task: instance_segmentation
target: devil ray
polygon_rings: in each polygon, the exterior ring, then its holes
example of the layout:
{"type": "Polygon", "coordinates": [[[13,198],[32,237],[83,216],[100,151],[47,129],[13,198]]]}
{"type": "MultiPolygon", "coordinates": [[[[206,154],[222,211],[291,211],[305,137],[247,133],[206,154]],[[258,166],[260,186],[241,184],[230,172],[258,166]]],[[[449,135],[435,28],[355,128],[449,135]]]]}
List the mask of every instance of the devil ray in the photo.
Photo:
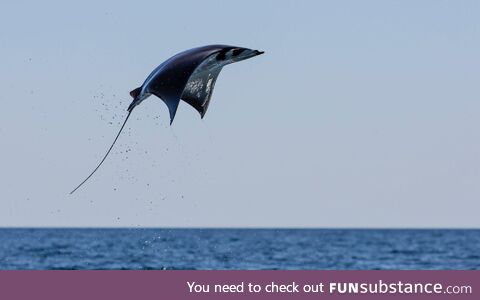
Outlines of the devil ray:
{"type": "Polygon", "coordinates": [[[152,71],[141,86],[131,91],[130,94],[133,98],[133,100],[127,109],[128,113],[122,125],[113,142],[101,161],[85,180],[80,183],[70,194],[72,194],[80,187],[95,173],[105,160],[115,144],[130,116],[134,108],[150,96],[154,95],[163,100],[169,109],[170,119],[170,124],[173,123],[180,100],[183,100],[197,110],[203,118],[208,108],[216,81],[222,68],[226,65],[244,60],[265,53],[263,52],[246,48],[224,45],[211,45],[191,49],[179,53],[165,61],[152,71]]]}

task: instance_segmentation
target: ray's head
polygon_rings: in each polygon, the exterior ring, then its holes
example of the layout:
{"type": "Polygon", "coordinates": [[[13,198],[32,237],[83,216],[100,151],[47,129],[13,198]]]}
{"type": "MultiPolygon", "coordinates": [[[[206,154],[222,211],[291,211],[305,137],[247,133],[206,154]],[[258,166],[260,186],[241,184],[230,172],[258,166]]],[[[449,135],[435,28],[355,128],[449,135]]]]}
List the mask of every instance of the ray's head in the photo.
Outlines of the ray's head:
{"type": "Polygon", "coordinates": [[[225,61],[230,63],[237,62],[251,58],[260,55],[264,53],[263,51],[254,50],[246,48],[236,47],[228,49],[224,49],[218,52],[216,59],[219,61],[225,61]]]}

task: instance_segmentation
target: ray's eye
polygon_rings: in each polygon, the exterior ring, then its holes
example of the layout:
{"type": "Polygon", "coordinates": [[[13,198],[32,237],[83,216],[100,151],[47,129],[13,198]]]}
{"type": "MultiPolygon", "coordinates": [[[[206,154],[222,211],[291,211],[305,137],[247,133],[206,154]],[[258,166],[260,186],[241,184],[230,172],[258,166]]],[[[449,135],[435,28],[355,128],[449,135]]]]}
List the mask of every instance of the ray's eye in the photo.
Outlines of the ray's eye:
{"type": "Polygon", "coordinates": [[[223,50],[221,51],[220,51],[216,57],[217,60],[225,60],[226,58],[226,52],[228,51],[223,50]]]}
{"type": "Polygon", "coordinates": [[[234,49],[232,53],[233,56],[237,56],[245,50],[243,49],[234,49]]]}

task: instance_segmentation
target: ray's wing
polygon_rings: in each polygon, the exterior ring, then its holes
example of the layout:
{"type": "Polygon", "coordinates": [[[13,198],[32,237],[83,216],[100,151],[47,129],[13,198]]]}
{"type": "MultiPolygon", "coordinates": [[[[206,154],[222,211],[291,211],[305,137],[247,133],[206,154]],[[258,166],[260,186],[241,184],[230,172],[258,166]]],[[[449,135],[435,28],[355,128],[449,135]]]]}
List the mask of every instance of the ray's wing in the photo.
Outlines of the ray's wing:
{"type": "MultiPolygon", "coordinates": [[[[185,51],[174,56],[156,68],[147,79],[145,83],[148,87],[148,92],[152,93],[163,100],[169,108],[170,116],[170,124],[172,123],[176,113],[179,102],[182,97],[190,78],[198,76],[201,77],[204,72],[196,72],[198,67],[209,57],[215,53],[233,48],[232,46],[218,45],[210,45],[185,51]]],[[[192,97],[185,96],[190,99],[194,106],[202,107],[202,105],[198,105],[197,101],[194,102],[192,97]]],[[[206,106],[203,105],[203,110],[206,111],[206,106]]]]}
{"type": "Polygon", "coordinates": [[[188,103],[198,111],[203,119],[207,110],[213,91],[215,83],[221,70],[221,67],[216,69],[192,74],[182,94],[181,99],[188,103]]]}
{"type": "Polygon", "coordinates": [[[152,93],[163,100],[163,101],[167,106],[169,111],[170,119],[170,125],[171,125],[174,119],[179,104],[180,98],[176,95],[163,95],[157,91],[152,91],[152,93]]]}
{"type": "MultiPolygon", "coordinates": [[[[165,82],[160,82],[160,84],[150,88],[149,91],[153,94],[162,99],[167,106],[169,110],[170,118],[170,124],[172,124],[177,110],[181,95],[183,90],[184,84],[181,83],[177,85],[173,84],[168,85],[168,88],[164,88],[165,82]]],[[[166,84],[169,84],[168,81],[166,84]]]]}

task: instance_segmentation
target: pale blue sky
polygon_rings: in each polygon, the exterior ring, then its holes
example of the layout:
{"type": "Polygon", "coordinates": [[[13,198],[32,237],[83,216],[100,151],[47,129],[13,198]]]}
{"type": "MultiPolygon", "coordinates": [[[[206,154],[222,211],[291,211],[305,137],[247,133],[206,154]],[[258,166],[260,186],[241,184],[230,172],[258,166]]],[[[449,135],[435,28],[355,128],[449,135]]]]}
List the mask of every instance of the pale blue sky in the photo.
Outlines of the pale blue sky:
{"type": "Polygon", "coordinates": [[[0,11],[1,91],[0,147],[0,226],[143,226],[396,227],[480,227],[480,193],[480,4],[476,1],[135,1],[127,4],[116,1],[8,1],[0,11]],[[140,85],[154,67],[181,50],[214,43],[232,44],[266,51],[265,55],[225,67],[218,80],[211,104],[204,120],[186,103],[181,104],[172,127],[168,127],[168,112],[161,100],[151,97],[136,109],[111,156],[93,178],[72,196],[68,194],[97,164],[113,139],[130,100],[128,91],[140,85]]]}

